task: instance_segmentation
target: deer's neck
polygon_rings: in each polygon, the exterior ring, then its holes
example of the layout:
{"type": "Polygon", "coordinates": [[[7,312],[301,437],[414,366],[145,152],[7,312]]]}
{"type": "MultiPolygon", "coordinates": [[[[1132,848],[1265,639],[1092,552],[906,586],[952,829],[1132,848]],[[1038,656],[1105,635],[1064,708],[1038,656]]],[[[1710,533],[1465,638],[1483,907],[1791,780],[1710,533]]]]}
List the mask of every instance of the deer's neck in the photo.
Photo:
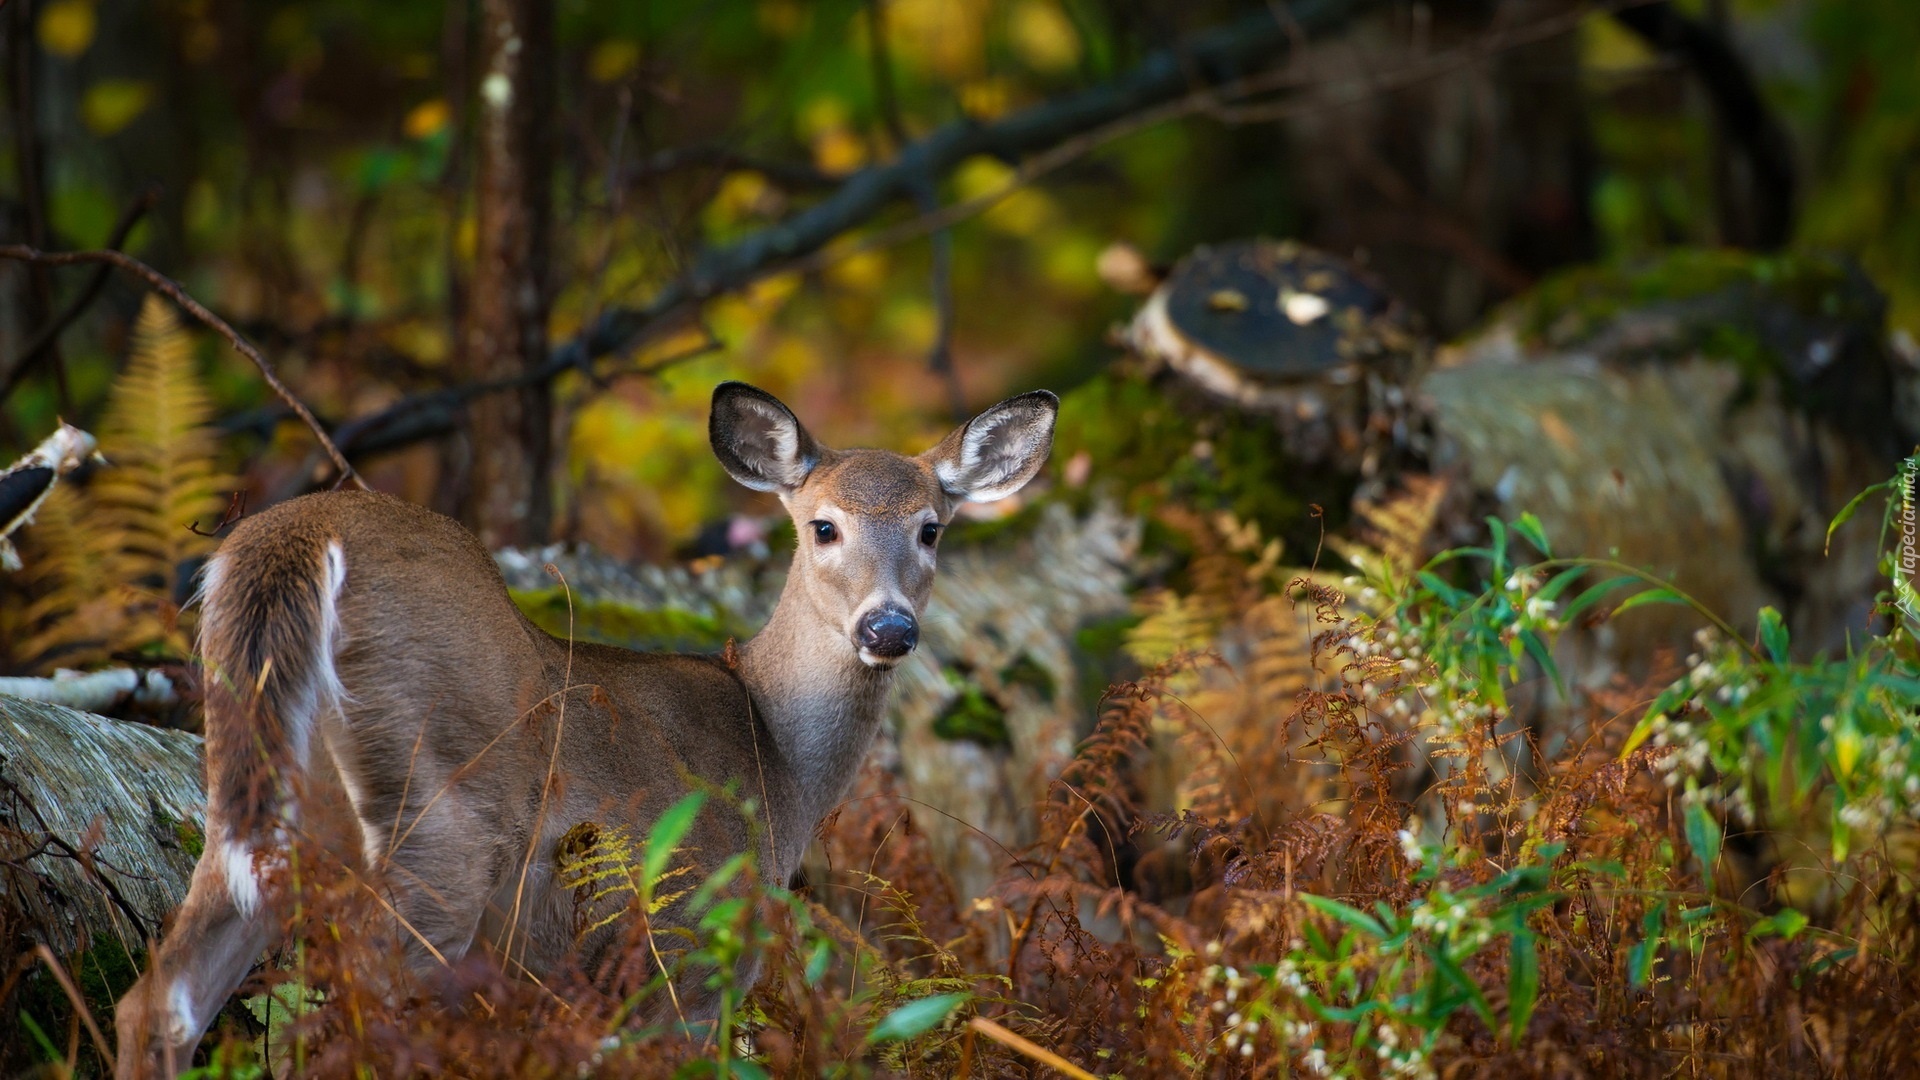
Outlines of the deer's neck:
{"type": "Polygon", "coordinates": [[[791,773],[797,803],[778,827],[795,834],[777,836],[783,862],[796,862],[820,819],[843,798],[867,753],[884,713],[892,670],[874,669],[861,662],[840,629],[818,615],[790,582],[763,630],[741,647],[738,670],[764,723],[770,730],[791,773]]]}

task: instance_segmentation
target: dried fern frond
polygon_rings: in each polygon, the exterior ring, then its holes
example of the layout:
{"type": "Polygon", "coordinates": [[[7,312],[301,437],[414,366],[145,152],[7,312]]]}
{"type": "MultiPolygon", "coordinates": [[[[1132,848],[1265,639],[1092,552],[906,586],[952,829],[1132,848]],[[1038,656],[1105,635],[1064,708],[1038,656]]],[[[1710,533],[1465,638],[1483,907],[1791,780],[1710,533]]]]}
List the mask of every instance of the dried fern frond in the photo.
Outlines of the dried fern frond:
{"type": "Polygon", "coordinates": [[[211,426],[213,405],[196,371],[192,341],[163,300],[149,296],[137,321],[127,366],[113,385],[102,427],[102,452],[112,465],[97,478],[90,492],[97,508],[90,524],[108,538],[114,553],[113,575],[136,591],[123,646],[145,647],[160,643],[176,655],[184,655],[188,644],[175,619],[183,565],[212,551],[217,541],[192,530],[191,525],[218,521],[234,482],[216,468],[217,441],[211,426]]]}
{"type": "Polygon", "coordinates": [[[36,528],[26,536],[35,555],[16,595],[33,598],[11,615],[20,645],[16,657],[36,669],[92,666],[118,654],[146,652],[185,658],[190,635],[179,625],[177,601],[191,561],[211,553],[217,541],[190,528],[196,523],[218,522],[234,481],[217,470],[212,403],[196,371],[191,340],[164,301],[149,296],[138,320],[127,365],[110,389],[99,445],[107,463],[83,494],[59,487],[39,508],[36,528]]]}
{"type": "Polygon", "coordinates": [[[1369,577],[1379,576],[1389,580],[1402,580],[1420,567],[1429,555],[1428,544],[1449,486],[1442,478],[1408,476],[1399,492],[1377,502],[1360,502],[1355,507],[1357,539],[1329,535],[1327,545],[1369,577]]]}
{"type": "Polygon", "coordinates": [[[56,488],[38,510],[35,528],[25,537],[29,558],[17,578],[25,595],[35,596],[21,615],[18,658],[37,671],[58,666],[79,668],[103,662],[129,637],[128,596],[119,576],[116,539],[108,530],[88,527],[90,505],[73,487],[56,488]]]}

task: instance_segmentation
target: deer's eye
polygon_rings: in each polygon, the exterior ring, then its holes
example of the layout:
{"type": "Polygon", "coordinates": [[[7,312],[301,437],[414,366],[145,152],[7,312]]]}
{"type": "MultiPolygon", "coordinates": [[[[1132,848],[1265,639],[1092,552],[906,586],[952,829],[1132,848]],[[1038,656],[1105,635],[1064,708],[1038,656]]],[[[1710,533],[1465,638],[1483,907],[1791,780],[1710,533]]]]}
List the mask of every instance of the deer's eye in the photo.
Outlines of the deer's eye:
{"type": "Polygon", "coordinates": [[[816,520],[809,523],[817,542],[824,545],[833,543],[839,539],[839,534],[837,528],[832,522],[824,520],[816,520]]]}
{"type": "Polygon", "coordinates": [[[920,533],[920,543],[930,547],[936,544],[941,532],[941,526],[936,522],[927,522],[923,527],[920,533]]]}

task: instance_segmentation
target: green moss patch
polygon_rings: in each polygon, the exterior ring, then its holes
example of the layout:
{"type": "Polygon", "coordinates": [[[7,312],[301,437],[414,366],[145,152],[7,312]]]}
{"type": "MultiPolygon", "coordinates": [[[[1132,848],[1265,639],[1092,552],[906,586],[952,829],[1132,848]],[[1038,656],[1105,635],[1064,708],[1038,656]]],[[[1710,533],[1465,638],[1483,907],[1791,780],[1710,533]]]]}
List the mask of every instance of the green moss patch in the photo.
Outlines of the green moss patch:
{"type": "Polygon", "coordinates": [[[1735,362],[1751,373],[1779,370],[1784,361],[1763,330],[1761,323],[1784,312],[1805,321],[1878,325],[1881,299],[1847,263],[1835,257],[1803,253],[1761,255],[1731,250],[1681,248],[1650,258],[1573,268],[1550,277],[1518,303],[1518,330],[1529,341],[1558,348],[1586,343],[1626,314],[1664,315],[1678,322],[1678,334],[1660,344],[1659,351],[1696,351],[1735,362]]]}
{"type": "Polygon", "coordinates": [[[969,741],[993,748],[1006,748],[1012,743],[1006,720],[1006,709],[968,675],[958,671],[950,670],[945,673],[948,680],[960,693],[933,722],[932,729],[937,737],[950,741],[969,741]]]}
{"type": "Polygon", "coordinates": [[[1057,682],[1052,672],[1028,654],[1023,652],[998,674],[1002,686],[1008,689],[1019,687],[1027,689],[1042,701],[1051,702],[1057,690],[1057,682]]]}
{"type": "Polygon", "coordinates": [[[1282,536],[1292,548],[1316,540],[1321,523],[1309,517],[1309,504],[1317,503],[1337,514],[1350,500],[1352,481],[1326,469],[1302,470],[1284,456],[1280,437],[1268,419],[1184,394],[1178,387],[1156,383],[1124,369],[1115,369],[1089,380],[1063,397],[1050,465],[1061,497],[1084,504],[1097,492],[1111,493],[1131,512],[1150,515],[1155,508],[1173,502],[1199,512],[1229,511],[1241,520],[1258,522],[1266,534],[1282,536]],[[1083,452],[1090,467],[1090,482],[1081,490],[1066,487],[1063,473],[1083,452]]]}
{"type": "Polygon", "coordinates": [[[617,646],[644,651],[713,651],[722,648],[730,637],[745,636],[727,620],[674,608],[642,609],[610,601],[584,601],[575,596],[570,609],[567,592],[559,587],[536,590],[509,590],[514,603],[535,624],[555,637],[617,646]]]}

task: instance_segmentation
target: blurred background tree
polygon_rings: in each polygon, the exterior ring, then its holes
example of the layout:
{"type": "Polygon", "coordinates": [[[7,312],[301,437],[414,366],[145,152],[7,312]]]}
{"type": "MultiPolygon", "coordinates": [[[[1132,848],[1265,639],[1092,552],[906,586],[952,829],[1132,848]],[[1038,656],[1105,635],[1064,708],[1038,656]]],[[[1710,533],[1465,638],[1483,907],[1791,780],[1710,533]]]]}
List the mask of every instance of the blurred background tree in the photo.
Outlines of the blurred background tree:
{"type": "MultiPolygon", "coordinates": [[[[739,376],[769,387],[838,438],[907,448],[938,434],[955,412],[1034,385],[1073,386],[1107,361],[1106,330],[1133,305],[1100,282],[1099,253],[1119,240],[1163,264],[1198,244],[1263,233],[1298,238],[1365,261],[1443,336],[1459,334],[1551,269],[1684,244],[1832,250],[1857,259],[1889,295],[1896,334],[1920,324],[1920,27],[1898,0],[1703,0],[1697,3],[1302,0],[1292,5],[1051,0],[872,0],[609,4],[457,0],[437,5],[336,0],[7,0],[0,218],[6,240],[60,250],[115,244],[161,268],[263,345],[328,422],[376,486],[462,514],[495,542],[584,539],[622,556],[662,556],[732,509],[766,509],[727,484],[705,449],[704,404],[715,380],[739,376]]],[[[0,457],[31,446],[59,414],[86,425],[99,417],[141,299],[134,283],[113,279],[89,302],[89,272],[0,263],[0,457]]],[[[318,455],[238,358],[202,343],[231,462],[258,504],[327,482],[318,455]]]]}

